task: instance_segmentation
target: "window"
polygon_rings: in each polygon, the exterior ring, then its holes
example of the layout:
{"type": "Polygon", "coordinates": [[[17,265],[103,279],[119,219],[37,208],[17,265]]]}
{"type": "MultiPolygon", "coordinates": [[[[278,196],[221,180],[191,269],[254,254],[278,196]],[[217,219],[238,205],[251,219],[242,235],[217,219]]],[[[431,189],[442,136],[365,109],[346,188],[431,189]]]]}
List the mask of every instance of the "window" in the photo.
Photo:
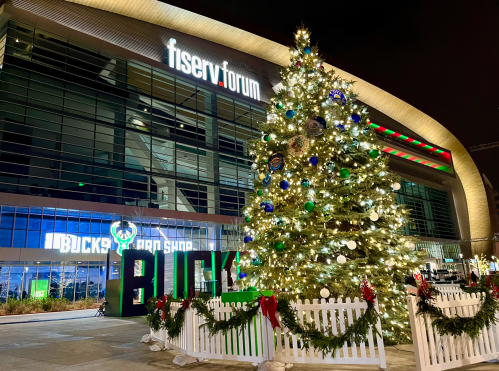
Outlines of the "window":
{"type": "Polygon", "coordinates": [[[410,224],[403,229],[404,234],[417,236],[450,239],[456,239],[457,237],[454,225],[453,216],[449,198],[449,194],[445,191],[437,189],[405,180],[401,180],[401,188],[397,193],[397,203],[401,204],[405,204],[407,208],[412,210],[410,216],[412,220],[410,224]]]}

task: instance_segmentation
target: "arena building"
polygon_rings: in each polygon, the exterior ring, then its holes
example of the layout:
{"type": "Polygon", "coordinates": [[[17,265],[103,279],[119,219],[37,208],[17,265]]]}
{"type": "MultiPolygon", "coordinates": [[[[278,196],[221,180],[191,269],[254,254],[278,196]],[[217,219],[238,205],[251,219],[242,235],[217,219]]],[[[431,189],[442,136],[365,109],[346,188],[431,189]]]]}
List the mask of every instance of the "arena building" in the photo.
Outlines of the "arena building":
{"type": "MultiPolygon", "coordinates": [[[[71,299],[104,297],[107,253],[111,249],[110,277],[120,277],[120,259],[112,232],[113,224],[125,228],[131,221],[137,226],[132,244],[148,250],[217,250],[233,248],[238,243],[237,218],[252,187],[251,159],[247,152],[247,140],[261,135],[257,125],[266,120],[265,105],[280,82],[278,68],[289,63],[288,47],[217,21],[155,0],[8,0],[0,9],[0,299],[25,297],[62,296],[71,299]]],[[[391,156],[390,168],[403,178],[397,198],[412,210],[413,223],[403,233],[420,237],[419,247],[443,263],[461,264],[460,254],[492,253],[492,235],[486,193],[478,170],[464,147],[446,128],[416,108],[345,71],[335,69],[343,78],[355,80],[360,102],[368,106],[373,127],[385,144],[383,151],[391,156]]],[[[165,263],[167,288],[172,286],[172,257],[165,263]]]]}

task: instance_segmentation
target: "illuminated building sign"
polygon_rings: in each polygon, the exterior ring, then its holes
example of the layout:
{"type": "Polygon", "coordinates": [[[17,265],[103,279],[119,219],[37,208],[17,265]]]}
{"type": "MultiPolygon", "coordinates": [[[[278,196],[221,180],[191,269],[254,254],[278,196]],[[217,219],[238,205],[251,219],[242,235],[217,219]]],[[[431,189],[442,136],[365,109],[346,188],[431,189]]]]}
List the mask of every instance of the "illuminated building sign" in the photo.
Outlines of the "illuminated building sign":
{"type": "Polygon", "coordinates": [[[128,222],[128,225],[131,231],[125,230],[117,231],[117,227],[118,228],[120,224],[119,220],[111,225],[111,235],[113,236],[114,240],[118,245],[117,252],[121,257],[123,249],[128,249],[129,244],[131,243],[137,234],[137,228],[134,223],[128,222]]]}
{"type": "Polygon", "coordinates": [[[175,68],[184,73],[204,80],[223,87],[235,92],[240,93],[247,97],[260,101],[260,91],[258,82],[247,78],[228,69],[228,62],[224,61],[221,67],[194,55],[175,47],[176,40],[171,38],[167,44],[168,54],[168,64],[171,68],[175,68]]]}
{"type": "MultiPolygon", "coordinates": [[[[70,234],[60,233],[45,233],[44,249],[56,249],[63,253],[87,253],[106,254],[111,249],[113,240],[107,237],[95,237],[85,236],[83,237],[70,234]]],[[[172,253],[175,251],[193,251],[193,242],[189,240],[178,241],[163,239],[135,239],[137,250],[147,250],[153,253],[157,250],[163,250],[167,253],[172,253]]],[[[121,246],[122,250],[130,246],[125,247],[126,237],[121,246]]],[[[116,242],[117,246],[116,250],[119,254],[120,242],[116,242]]],[[[131,244],[133,239],[127,243],[131,244]]]]}

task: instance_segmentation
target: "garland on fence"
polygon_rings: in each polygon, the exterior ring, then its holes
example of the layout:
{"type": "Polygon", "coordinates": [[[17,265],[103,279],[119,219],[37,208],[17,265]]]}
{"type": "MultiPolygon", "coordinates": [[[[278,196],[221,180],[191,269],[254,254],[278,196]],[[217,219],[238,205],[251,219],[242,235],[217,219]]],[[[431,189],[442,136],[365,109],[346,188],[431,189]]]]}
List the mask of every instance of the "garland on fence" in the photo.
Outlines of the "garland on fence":
{"type": "Polygon", "coordinates": [[[425,278],[418,287],[418,315],[427,314],[432,318],[432,322],[441,335],[461,336],[464,332],[472,338],[476,338],[484,327],[489,328],[491,325],[496,323],[495,313],[499,310],[499,287],[494,284],[490,285],[490,275],[487,279],[483,278],[476,284],[474,283],[469,286],[465,286],[463,282],[461,285],[461,290],[466,293],[475,293],[480,294],[481,298],[480,300],[481,306],[480,310],[472,317],[449,317],[445,315],[441,309],[433,305],[436,295],[441,294],[438,290],[427,282],[425,278]]]}
{"type": "Polygon", "coordinates": [[[185,312],[189,306],[197,310],[199,316],[203,316],[205,320],[204,326],[208,327],[211,336],[221,331],[225,335],[228,331],[248,325],[258,313],[261,306],[264,315],[271,321],[273,327],[280,327],[278,322],[275,318],[275,311],[279,312],[282,324],[286,326],[290,332],[301,336],[301,340],[304,348],[312,346],[316,349],[324,352],[324,354],[332,352],[333,354],[347,342],[367,342],[368,331],[372,326],[378,334],[376,327],[379,315],[375,308],[375,295],[373,289],[364,279],[361,286],[361,293],[368,306],[365,312],[349,326],[343,334],[337,335],[327,335],[325,331],[319,330],[308,324],[300,325],[295,312],[290,303],[289,298],[281,296],[277,302],[274,297],[267,298],[263,296],[255,299],[247,304],[247,309],[232,307],[233,313],[232,317],[227,320],[216,320],[214,313],[214,309],[210,309],[208,305],[209,296],[201,294],[196,298],[190,297],[182,302],[182,305],[172,318],[170,310],[171,303],[174,301],[172,295],[164,296],[161,301],[153,297],[148,300],[147,305],[148,312],[147,319],[153,332],[162,328],[167,330],[169,340],[178,337],[185,321],[185,312]]]}
{"type": "Polygon", "coordinates": [[[174,301],[172,295],[165,296],[159,300],[153,297],[148,300],[146,306],[148,313],[146,317],[149,323],[150,327],[154,331],[158,331],[162,328],[167,330],[168,338],[173,340],[179,336],[185,320],[185,312],[189,307],[193,299],[190,295],[188,299],[183,300],[181,306],[172,318],[170,308],[172,302],[174,301]]]}
{"type": "Polygon", "coordinates": [[[278,311],[280,313],[281,321],[289,330],[290,332],[301,336],[302,343],[305,348],[312,346],[325,354],[330,353],[334,356],[337,350],[344,346],[344,344],[354,342],[358,344],[362,342],[367,342],[368,331],[372,326],[379,335],[376,325],[379,315],[375,308],[375,300],[376,296],[366,280],[364,279],[361,286],[362,295],[368,305],[366,311],[348,327],[344,333],[339,335],[329,335],[307,323],[302,326],[298,321],[288,298],[279,298],[278,311]]]}

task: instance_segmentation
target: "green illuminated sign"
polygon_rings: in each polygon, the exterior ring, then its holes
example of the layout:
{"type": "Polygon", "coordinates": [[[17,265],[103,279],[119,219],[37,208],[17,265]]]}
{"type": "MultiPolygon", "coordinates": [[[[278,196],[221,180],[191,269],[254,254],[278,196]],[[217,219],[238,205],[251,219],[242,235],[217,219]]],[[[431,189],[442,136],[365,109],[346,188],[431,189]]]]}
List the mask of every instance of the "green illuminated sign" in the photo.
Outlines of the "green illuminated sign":
{"type": "Polygon", "coordinates": [[[44,298],[48,296],[49,280],[47,279],[40,279],[42,280],[38,280],[32,281],[30,291],[30,296],[33,298],[44,298]]]}
{"type": "Polygon", "coordinates": [[[112,223],[110,232],[113,237],[115,242],[118,244],[117,252],[121,257],[123,249],[128,249],[128,246],[133,240],[137,234],[137,228],[134,223],[128,221],[128,225],[131,231],[122,232],[124,231],[122,230],[118,232],[117,229],[121,223],[119,221],[112,223]]]}

